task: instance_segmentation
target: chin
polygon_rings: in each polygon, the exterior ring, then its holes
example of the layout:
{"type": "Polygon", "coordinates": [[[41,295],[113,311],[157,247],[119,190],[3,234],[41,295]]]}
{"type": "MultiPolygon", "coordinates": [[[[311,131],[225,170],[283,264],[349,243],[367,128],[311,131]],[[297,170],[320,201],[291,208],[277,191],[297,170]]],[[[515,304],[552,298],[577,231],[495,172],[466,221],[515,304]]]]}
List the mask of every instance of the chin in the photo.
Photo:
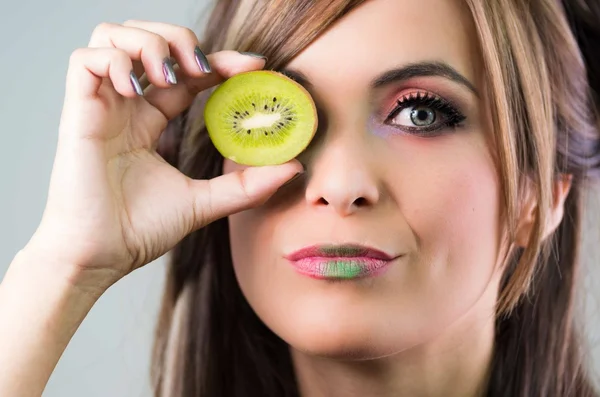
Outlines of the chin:
{"type": "Polygon", "coordinates": [[[314,328],[308,333],[299,333],[295,335],[289,335],[285,340],[293,349],[308,355],[338,360],[350,360],[352,361],[376,359],[392,355],[403,350],[400,343],[388,343],[371,335],[368,332],[363,334],[346,330],[332,330],[326,326],[321,329],[314,328]]]}
{"type": "Polygon", "coordinates": [[[278,316],[278,322],[267,324],[278,336],[294,349],[305,354],[339,360],[366,360],[379,358],[392,355],[410,347],[416,342],[413,338],[404,338],[411,333],[404,334],[395,327],[381,315],[377,316],[356,308],[337,309],[323,305],[319,308],[308,310],[294,310],[284,316],[278,316]]]}

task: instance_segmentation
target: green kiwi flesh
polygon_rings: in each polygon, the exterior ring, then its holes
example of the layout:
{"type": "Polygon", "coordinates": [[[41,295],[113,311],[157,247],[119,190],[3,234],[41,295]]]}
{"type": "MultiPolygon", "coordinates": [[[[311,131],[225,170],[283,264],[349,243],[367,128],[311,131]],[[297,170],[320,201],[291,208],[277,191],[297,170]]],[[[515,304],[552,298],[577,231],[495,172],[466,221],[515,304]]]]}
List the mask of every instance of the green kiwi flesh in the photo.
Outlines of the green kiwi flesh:
{"type": "Polygon", "coordinates": [[[284,75],[274,71],[260,70],[237,74],[226,80],[212,93],[206,104],[204,112],[205,124],[211,140],[222,156],[239,164],[257,166],[282,164],[294,158],[305,150],[314,136],[318,124],[315,104],[311,96],[301,85],[284,75]]]}

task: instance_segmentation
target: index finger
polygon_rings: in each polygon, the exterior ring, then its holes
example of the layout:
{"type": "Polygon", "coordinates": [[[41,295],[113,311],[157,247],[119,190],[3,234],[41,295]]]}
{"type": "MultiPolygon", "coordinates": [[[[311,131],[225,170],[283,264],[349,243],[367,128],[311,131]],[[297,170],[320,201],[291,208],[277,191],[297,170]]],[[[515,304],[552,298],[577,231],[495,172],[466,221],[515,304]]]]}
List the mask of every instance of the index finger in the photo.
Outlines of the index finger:
{"type": "MultiPolygon", "coordinates": [[[[236,51],[222,51],[207,55],[208,60],[212,68],[212,73],[204,75],[199,77],[187,75],[178,67],[175,68],[178,84],[165,88],[153,86],[148,87],[143,96],[152,107],[160,112],[162,116],[169,120],[175,117],[185,110],[192,102],[197,94],[220,83],[226,79],[236,74],[249,71],[258,70],[264,67],[266,58],[256,55],[251,55],[240,53],[236,51]]],[[[148,113],[155,113],[151,111],[148,113]]]]}

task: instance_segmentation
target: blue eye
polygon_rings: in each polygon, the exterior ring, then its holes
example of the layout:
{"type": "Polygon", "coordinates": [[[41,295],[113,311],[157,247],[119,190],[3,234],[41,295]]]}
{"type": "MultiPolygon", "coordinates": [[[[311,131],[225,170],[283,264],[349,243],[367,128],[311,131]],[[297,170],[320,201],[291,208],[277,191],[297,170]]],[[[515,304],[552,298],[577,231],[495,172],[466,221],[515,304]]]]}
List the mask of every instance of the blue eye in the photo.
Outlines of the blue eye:
{"type": "Polygon", "coordinates": [[[387,117],[385,123],[401,130],[413,133],[424,133],[436,131],[446,128],[454,128],[467,118],[459,112],[456,108],[447,101],[436,96],[432,96],[426,93],[417,93],[404,97],[397,102],[397,105],[387,117]]]}

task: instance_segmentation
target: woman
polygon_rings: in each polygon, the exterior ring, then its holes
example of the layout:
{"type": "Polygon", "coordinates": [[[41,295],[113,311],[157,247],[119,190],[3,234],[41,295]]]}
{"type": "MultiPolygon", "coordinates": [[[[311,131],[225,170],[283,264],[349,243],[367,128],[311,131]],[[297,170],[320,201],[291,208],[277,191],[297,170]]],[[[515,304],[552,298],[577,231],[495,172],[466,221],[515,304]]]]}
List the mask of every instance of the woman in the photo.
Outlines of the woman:
{"type": "Polygon", "coordinates": [[[598,396],[587,368],[575,311],[583,198],[590,182],[600,174],[600,142],[597,94],[600,90],[599,11],[592,2],[560,1],[358,0],[274,2],[219,0],[210,18],[201,52],[193,33],[181,27],[142,21],[98,26],[88,48],[76,50],[71,58],[58,148],[46,210],[38,230],[13,261],[0,289],[1,396],[39,396],[67,343],[98,297],[121,277],[168,252],[172,252],[154,354],[153,376],[156,396],[598,396]],[[236,73],[264,68],[279,70],[303,84],[317,102],[320,129],[310,147],[292,162],[274,167],[250,168],[223,159],[211,144],[202,123],[202,106],[212,87],[236,73]],[[382,266],[383,271],[343,279],[325,272],[331,262],[382,266]],[[307,275],[303,263],[317,264],[307,275]]]}

